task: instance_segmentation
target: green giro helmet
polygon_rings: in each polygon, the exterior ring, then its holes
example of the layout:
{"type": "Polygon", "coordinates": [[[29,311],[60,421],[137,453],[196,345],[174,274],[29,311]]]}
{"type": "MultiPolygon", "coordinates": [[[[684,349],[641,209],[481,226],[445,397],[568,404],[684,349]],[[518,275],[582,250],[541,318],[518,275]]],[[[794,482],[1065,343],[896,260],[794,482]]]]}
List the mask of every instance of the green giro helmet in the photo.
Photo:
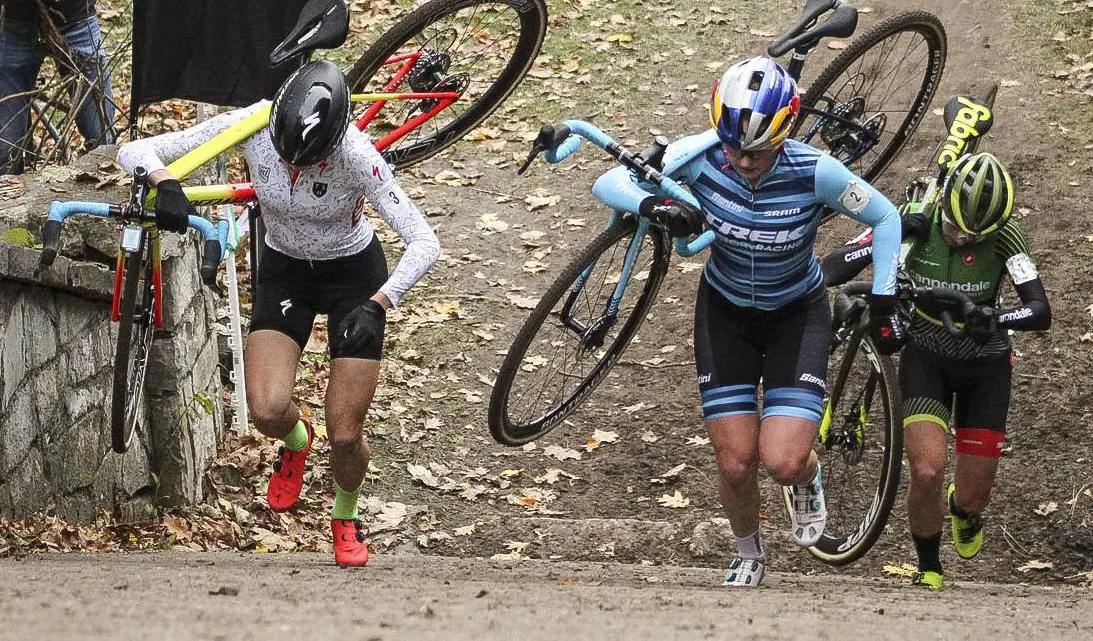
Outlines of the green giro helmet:
{"type": "Polygon", "coordinates": [[[977,236],[992,233],[1001,227],[1009,218],[1013,210],[1014,192],[1011,178],[1004,166],[992,153],[978,153],[960,158],[951,165],[944,181],[941,194],[943,214],[946,220],[965,233],[977,236]]]}

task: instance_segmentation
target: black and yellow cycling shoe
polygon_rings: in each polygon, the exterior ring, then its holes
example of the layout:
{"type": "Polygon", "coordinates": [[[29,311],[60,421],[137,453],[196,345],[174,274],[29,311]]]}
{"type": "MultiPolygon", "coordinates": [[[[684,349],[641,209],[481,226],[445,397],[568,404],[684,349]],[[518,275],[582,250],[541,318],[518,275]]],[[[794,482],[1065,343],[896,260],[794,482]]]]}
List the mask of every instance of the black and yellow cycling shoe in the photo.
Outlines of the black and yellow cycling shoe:
{"type": "Polygon", "coordinates": [[[948,491],[947,501],[951,518],[953,544],[958,554],[965,559],[970,559],[976,556],[981,550],[983,539],[982,529],[983,525],[982,517],[978,514],[968,514],[958,509],[954,502],[955,490],[955,484],[950,484],[948,491]]]}
{"type": "Polygon", "coordinates": [[[941,590],[943,587],[943,574],[935,571],[919,571],[912,574],[912,585],[924,587],[935,590],[941,590]]]}

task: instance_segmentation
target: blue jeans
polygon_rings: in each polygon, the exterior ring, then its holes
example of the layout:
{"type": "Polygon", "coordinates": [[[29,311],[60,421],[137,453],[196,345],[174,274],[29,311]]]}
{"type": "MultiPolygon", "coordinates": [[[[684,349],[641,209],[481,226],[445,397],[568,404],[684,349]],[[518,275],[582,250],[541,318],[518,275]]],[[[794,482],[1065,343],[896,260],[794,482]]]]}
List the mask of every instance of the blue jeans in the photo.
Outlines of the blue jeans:
{"type": "MultiPolygon", "coordinates": [[[[22,173],[24,166],[20,144],[30,124],[30,96],[27,92],[33,91],[46,53],[36,25],[6,21],[0,36],[0,173],[22,173]]],[[[80,74],[80,79],[71,97],[72,105],[81,105],[76,115],[76,127],[85,140],[85,150],[114,141],[115,135],[111,126],[115,113],[105,50],[97,17],[92,16],[64,27],[61,32],[73,54],[75,66],[58,61],[58,67],[63,75],[80,74]],[[101,72],[103,76],[103,92],[96,85],[101,72]]]]}

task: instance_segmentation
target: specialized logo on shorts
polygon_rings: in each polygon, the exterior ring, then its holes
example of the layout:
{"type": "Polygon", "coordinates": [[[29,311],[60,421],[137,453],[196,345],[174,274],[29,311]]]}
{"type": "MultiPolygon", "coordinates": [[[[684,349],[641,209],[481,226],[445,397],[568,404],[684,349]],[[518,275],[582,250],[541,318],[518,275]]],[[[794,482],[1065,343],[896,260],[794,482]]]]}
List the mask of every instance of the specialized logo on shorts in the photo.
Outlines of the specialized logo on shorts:
{"type": "Polygon", "coordinates": [[[291,299],[286,299],[280,302],[282,314],[283,316],[287,316],[287,312],[292,305],[291,299]]]}
{"type": "Polygon", "coordinates": [[[965,252],[963,256],[963,262],[966,266],[970,266],[974,264],[976,260],[976,255],[972,252],[965,252]]]}
{"type": "Polygon", "coordinates": [[[800,376],[799,381],[814,384],[820,387],[821,389],[826,390],[826,384],[824,380],[810,373],[805,372],[800,376]]]}
{"type": "Polygon", "coordinates": [[[321,182],[314,182],[312,186],[312,192],[315,197],[321,198],[327,194],[328,188],[328,184],[321,182]]]}

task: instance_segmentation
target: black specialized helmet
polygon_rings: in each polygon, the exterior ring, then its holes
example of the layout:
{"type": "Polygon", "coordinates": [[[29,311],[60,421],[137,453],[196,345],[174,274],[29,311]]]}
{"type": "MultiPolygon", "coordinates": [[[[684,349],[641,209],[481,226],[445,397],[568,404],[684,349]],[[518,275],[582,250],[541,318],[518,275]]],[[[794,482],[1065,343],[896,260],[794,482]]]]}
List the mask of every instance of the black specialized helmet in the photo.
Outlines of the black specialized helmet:
{"type": "Polygon", "coordinates": [[[279,88],[273,100],[269,130],[274,147],[284,161],[295,166],[313,165],[329,155],[342,141],[350,122],[350,98],[344,75],[334,63],[322,60],[307,63],[291,75],[279,88]]]}

